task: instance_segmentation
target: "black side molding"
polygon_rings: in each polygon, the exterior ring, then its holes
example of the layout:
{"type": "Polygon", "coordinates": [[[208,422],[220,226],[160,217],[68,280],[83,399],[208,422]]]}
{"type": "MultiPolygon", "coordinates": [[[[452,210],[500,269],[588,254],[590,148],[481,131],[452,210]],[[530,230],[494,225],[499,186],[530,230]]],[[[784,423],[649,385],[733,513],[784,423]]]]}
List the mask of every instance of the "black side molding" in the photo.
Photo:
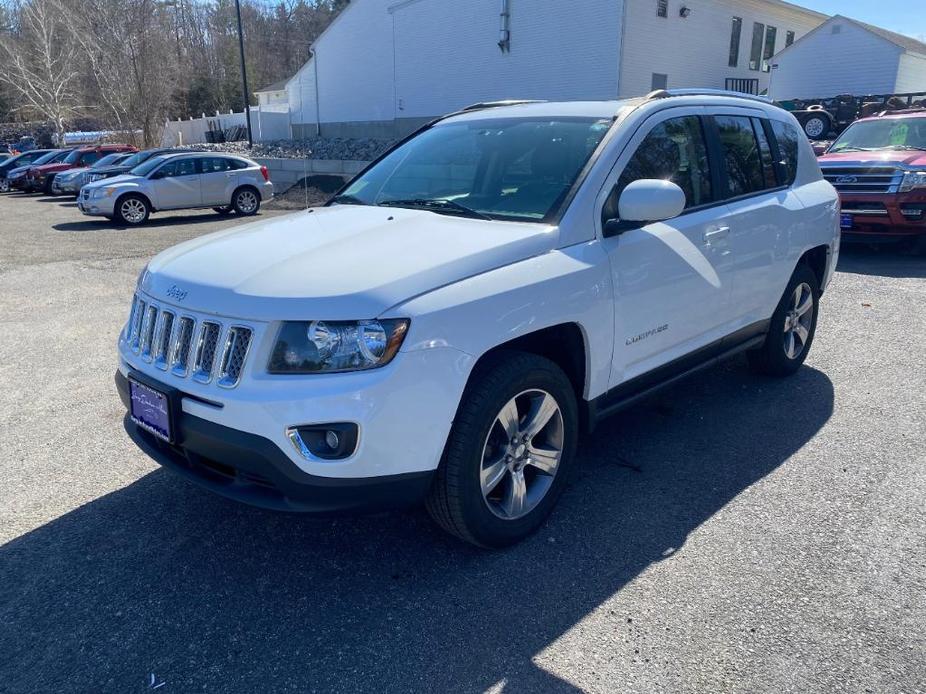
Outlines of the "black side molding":
{"type": "Polygon", "coordinates": [[[622,383],[588,403],[588,428],[591,432],[599,421],[622,410],[651,395],[703,369],[707,368],[747,350],[762,346],[769,328],[769,320],[764,320],[745,327],[719,340],[653,370],[622,383]]]}

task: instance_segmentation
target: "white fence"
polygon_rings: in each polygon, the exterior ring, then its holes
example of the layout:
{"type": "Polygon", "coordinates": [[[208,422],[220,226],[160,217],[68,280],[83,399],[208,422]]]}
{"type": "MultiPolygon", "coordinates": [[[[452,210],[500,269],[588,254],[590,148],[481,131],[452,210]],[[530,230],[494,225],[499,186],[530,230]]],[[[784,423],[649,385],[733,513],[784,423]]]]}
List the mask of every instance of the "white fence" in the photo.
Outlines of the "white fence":
{"type": "MultiPolygon", "coordinates": [[[[245,112],[221,114],[217,112],[215,116],[206,116],[185,120],[167,121],[164,128],[161,145],[165,147],[176,146],[207,142],[207,131],[222,131],[237,126],[246,127],[245,112]]],[[[253,137],[256,142],[291,138],[289,112],[267,111],[257,107],[250,110],[253,137]]]]}

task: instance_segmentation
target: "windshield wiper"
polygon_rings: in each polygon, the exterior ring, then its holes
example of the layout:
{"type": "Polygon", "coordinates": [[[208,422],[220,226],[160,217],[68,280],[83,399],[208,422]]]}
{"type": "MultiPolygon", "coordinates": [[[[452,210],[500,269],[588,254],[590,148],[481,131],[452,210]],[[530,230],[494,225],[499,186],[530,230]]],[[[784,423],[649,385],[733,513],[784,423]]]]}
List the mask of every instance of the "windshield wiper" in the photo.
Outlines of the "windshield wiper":
{"type": "Polygon", "coordinates": [[[367,203],[354,196],[350,195],[346,195],[342,194],[333,197],[330,202],[338,204],[351,205],[367,205],[367,203]]]}
{"type": "Polygon", "coordinates": [[[492,217],[471,208],[465,206],[455,201],[446,199],[430,199],[418,198],[416,199],[406,199],[388,200],[377,203],[381,206],[405,207],[423,209],[440,213],[458,214],[464,216],[476,219],[487,220],[492,220],[492,217]]]}
{"type": "Polygon", "coordinates": [[[890,149],[905,151],[926,151],[926,147],[905,144],[903,145],[899,145],[891,146],[890,149]]]}

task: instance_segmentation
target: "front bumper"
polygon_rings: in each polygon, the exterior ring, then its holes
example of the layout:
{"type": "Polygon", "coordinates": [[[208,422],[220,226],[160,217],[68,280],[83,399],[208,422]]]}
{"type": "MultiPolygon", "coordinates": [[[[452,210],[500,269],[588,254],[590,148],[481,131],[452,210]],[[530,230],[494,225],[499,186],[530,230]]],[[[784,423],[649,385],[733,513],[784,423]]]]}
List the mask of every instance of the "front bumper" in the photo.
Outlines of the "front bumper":
{"type": "Polygon", "coordinates": [[[843,214],[853,214],[853,224],[851,228],[843,228],[843,235],[846,241],[886,241],[901,240],[926,234],[926,191],[918,191],[906,193],[851,195],[840,193],[840,200],[843,214]]]}
{"type": "Polygon", "coordinates": [[[99,216],[112,217],[114,214],[114,207],[115,199],[111,196],[95,199],[85,198],[81,191],[78,201],[78,208],[84,215],[91,216],[99,216]]]}
{"type": "MultiPolygon", "coordinates": [[[[157,463],[209,490],[236,501],[272,510],[321,514],[370,511],[411,506],[423,502],[435,472],[425,471],[365,478],[334,478],[311,475],[298,468],[277,445],[266,438],[221,425],[181,411],[174,421],[176,443],[168,444],[137,427],[127,415],[124,421],[127,431],[135,443],[157,463]]],[[[115,377],[116,386],[123,404],[130,408],[127,376],[117,370],[115,377]]],[[[140,380],[150,380],[133,373],[140,380]]]]}

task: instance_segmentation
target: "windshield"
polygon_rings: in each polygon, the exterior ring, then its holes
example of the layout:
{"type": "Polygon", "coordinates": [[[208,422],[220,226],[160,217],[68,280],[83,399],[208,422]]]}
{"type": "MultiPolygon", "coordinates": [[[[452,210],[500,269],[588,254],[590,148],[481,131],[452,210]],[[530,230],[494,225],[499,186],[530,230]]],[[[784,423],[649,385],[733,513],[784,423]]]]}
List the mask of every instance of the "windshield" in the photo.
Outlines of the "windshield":
{"type": "Polygon", "coordinates": [[[587,161],[610,127],[611,118],[511,118],[440,124],[422,133],[397,148],[352,183],[334,202],[338,203],[418,208],[446,214],[496,219],[540,221],[554,213],[568,193],[587,161]]]}
{"type": "Polygon", "coordinates": [[[844,151],[868,151],[888,149],[919,149],[926,150],[926,118],[918,118],[888,119],[857,122],[848,128],[834,143],[828,151],[833,153],[844,151]]]}
{"type": "Polygon", "coordinates": [[[40,165],[48,163],[52,161],[58,155],[62,152],[55,150],[57,151],[50,151],[34,160],[32,164],[36,165],[40,165]]]}
{"type": "MultiPolygon", "coordinates": [[[[145,176],[165,160],[165,156],[155,156],[150,158],[129,171],[130,174],[140,176],[145,176]]],[[[126,161],[127,165],[130,162],[126,161]]]]}
{"type": "Polygon", "coordinates": [[[150,157],[157,152],[148,150],[146,151],[141,151],[133,154],[118,164],[121,166],[125,166],[129,168],[133,168],[150,158],[150,157]]]}
{"type": "Polygon", "coordinates": [[[69,164],[76,163],[80,160],[81,156],[81,151],[76,149],[71,151],[67,155],[63,160],[63,163],[69,164]]]}

